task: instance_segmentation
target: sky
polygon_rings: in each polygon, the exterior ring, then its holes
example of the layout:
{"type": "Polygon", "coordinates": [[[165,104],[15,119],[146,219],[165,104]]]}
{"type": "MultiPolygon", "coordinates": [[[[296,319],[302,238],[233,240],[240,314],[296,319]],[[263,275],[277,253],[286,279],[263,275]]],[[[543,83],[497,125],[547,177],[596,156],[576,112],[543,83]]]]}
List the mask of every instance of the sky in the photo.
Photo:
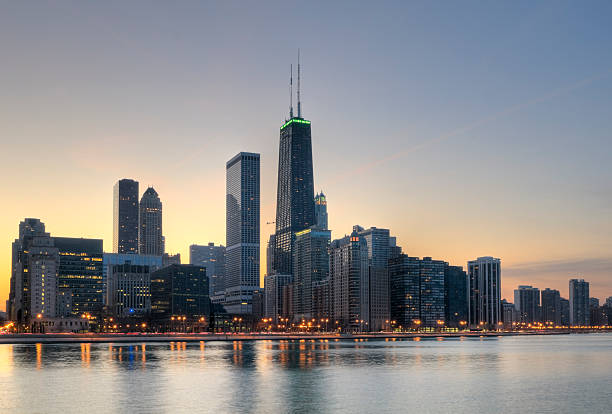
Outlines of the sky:
{"type": "Polygon", "coordinates": [[[590,282],[592,297],[612,297],[612,47],[611,2],[546,1],[488,2],[299,2],[112,1],[102,2],[3,2],[0,6],[0,167],[2,201],[0,211],[0,310],[8,296],[12,242],[18,235],[18,223],[26,217],[41,218],[51,235],[102,238],[106,252],[112,250],[112,196],[114,183],[123,177],[139,180],[141,193],[152,184],[163,201],[166,250],[188,260],[189,244],[225,243],[225,162],[240,151],[261,153],[261,271],[265,272],[265,247],[275,216],[279,129],[289,110],[289,70],[301,49],[303,115],[312,122],[315,189],[325,191],[333,239],[350,233],[353,224],[389,228],[407,255],[435,257],[459,266],[479,256],[494,256],[502,259],[502,295],[512,301],[517,284],[556,288],[567,298],[569,278],[581,277],[590,282]]]}

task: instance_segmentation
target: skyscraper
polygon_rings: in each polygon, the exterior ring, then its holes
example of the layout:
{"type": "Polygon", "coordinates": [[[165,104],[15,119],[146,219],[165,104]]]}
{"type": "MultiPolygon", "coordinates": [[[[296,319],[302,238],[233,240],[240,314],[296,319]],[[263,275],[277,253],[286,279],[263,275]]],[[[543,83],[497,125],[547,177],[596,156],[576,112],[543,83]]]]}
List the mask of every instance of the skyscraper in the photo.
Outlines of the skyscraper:
{"type": "Polygon", "coordinates": [[[395,238],[390,237],[390,230],[374,227],[364,229],[359,226],[354,226],[354,230],[364,237],[366,241],[368,250],[368,261],[369,273],[368,277],[369,289],[369,318],[368,322],[370,331],[377,331],[382,330],[385,326],[386,321],[390,319],[390,301],[388,263],[390,256],[392,244],[395,245],[395,238]]]}
{"type": "Polygon", "coordinates": [[[569,306],[570,326],[582,326],[589,325],[589,282],[586,282],[582,279],[571,279],[569,282],[569,306]]]}
{"type": "Polygon", "coordinates": [[[328,230],[320,230],[314,227],[296,233],[295,237],[293,253],[293,308],[294,318],[299,319],[304,318],[308,319],[313,317],[313,293],[312,289],[313,283],[326,279],[329,272],[329,247],[332,233],[328,230]]]}
{"type": "Polygon", "coordinates": [[[139,233],[138,237],[139,243],[139,253],[145,255],[150,255],[161,256],[164,252],[164,247],[162,232],[162,204],[158,195],[153,187],[149,187],[144,193],[140,202],[139,225],[139,233]]]}
{"type": "Polygon", "coordinates": [[[369,293],[368,250],[367,241],[354,230],[351,235],[332,242],[330,246],[329,268],[330,294],[330,305],[332,317],[338,323],[337,327],[347,331],[361,331],[368,330],[369,310],[369,293]]]}
{"type": "Polygon", "coordinates": [[[444,285],[445,295],[445,319],[447,326],[455,328],[465,328],[467,323],[468,313],[467,272],[460,266],[449,266],[448,263],[445,267],[444,285]]]}
{"type": "Polygon", "coordinates": [[[139,182],[129,179],[121,179],[114,186],[113,215],[113,253],[138,253],[139,215],[139,205],[138,201],[139,191],[139,182]]]}
{"type": "Polygon", "coordinates": [[[260,154],[241,152],[228,161],[226,165],[226,270],[225,279],[225,308],[228,313],[239,314],[251,313],[253,291],[259,289],[260,239],[260,154]]]}
{"type": "Polygon", "coordinates": [[[264,309],[264,315],[268,318],[272,318],[274,323],[278,325],[279,317],[290,316],[283,314],[283,298],[284,300],[283,292],[283,288],[291,284],[292,280],[292,275],[273,274],[265,276],[264,283],[265,300],[264,309]]]}
{"type": "Polygon", "coordinates": [[[214,243],[209,243],[205,246],[201,245],[190,245],[190,265],[206,266],[206,271],[209,281],[210,296],[224,292],[225,264],[226,247],[222,245],[215,246],[214,243]]]}
{"type": "Polygon", "coordinates": [[[278,172],[276,224],[276,234],[275,241],[276,245],[274,270],[280,273],[287,274],[292,272],[294,234],[315,224],[314,201],[314,187],[311,130],[311,122],[303,118],[301,113],[300,90],[300,66],[298,61],[298,107],[297,116],[293,117],[293,109],[290,105],[290,118],[280,128],[279,163],[278,172]]]}
{"type": "Polygon", "coordinates": [[[128,317],[148,314],[151,309],[151,296],[150,292],[151,280],[151,267],[144,265],[134,265],[130,263],[125,264],[111,265],[108,277],[108,294],[107,303],[112,314],[117,317],[128,317]]]}
{"type": "Polygon", "coordinates": [[[529,323],[540,322],[539,312],[540,313],[540,290],[531,286],[521,285],[516,289],[514,291],[514,304],[519,314],[520,322],[529,323]]]}
{"type": "Polygon", "coordinates": [[[468,316],[469,327],[478,328],[496,329],[501,319],[501,259],[490,257],[479,257],[478,259],[468,262],[469,301],[468,316]]]}
{"type": "Polygon", "coordinates": [[[541,296],[542,322],[547,323],[551,323],[555,325],[561,325],[561,299],[559,291],[547,288],[541,291],[541,296]]]}
{"type": "Polygon", "coordinates": [[[327,207],[326,196],[321,192],[315,196],[315,225],[321,229],[328,230],[328,220],[327,207]]]}

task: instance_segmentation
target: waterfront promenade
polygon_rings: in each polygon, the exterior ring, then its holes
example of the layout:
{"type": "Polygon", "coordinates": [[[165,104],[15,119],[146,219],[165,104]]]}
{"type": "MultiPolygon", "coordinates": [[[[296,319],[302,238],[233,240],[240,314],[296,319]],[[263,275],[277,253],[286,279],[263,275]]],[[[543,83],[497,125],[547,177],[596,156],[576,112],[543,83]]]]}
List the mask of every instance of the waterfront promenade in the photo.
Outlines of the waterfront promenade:
{"type": "Polygon", "coordinates": [[[414,332],[408,333],[374,333],[352,334],[322,333],[205,333],[104,333],[92,333],[76,334],[72,333],[58,334],[10,334],[0,335],[0,344],[66,343],[120,343],[143,342],[171,342],[175,341],[188,342],[211,341],[247,341],[270,340],[331,340],[400,339],[431,338],[484,337],[543,335],[560,335],[574,333],[603,332],[603,330],[574,331],[562,330],[541,331],[473,332],[468,331],[457,332],[421,333],[414,332]]]}

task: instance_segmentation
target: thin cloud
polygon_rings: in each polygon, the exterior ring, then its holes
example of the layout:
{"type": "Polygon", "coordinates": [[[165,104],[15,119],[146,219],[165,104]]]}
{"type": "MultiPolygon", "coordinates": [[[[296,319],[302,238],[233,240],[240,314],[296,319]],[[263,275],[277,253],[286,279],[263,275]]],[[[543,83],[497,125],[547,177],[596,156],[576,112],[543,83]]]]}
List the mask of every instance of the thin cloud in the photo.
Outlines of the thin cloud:
{"type": "Polygon", "coordinates": [[[562,274],[588,277],[589,274],[597,274],[608,273],[612,276],[612,257],[596,257],[574,260],[560,260],[533,262],[526,262],[504,267],[503,272],[505,276],[523,276],[553,274],[560,275],[562,274]]]}

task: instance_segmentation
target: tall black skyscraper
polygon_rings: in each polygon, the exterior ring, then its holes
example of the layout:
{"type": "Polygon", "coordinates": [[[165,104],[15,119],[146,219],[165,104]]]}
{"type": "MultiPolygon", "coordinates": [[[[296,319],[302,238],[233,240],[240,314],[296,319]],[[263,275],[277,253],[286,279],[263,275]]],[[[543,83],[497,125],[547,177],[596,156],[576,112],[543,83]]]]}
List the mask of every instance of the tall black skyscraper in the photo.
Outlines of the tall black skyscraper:
{"type": "Polygon", "coordinates": [[[148,187],[141,199],[140,203],[139,226],[139,254],[160,256],[164,254],[164,246],[162,232],[162,203],[157,193],[153,187],[148,187]]]}
{"type": "Polygon", "coordinates": [[[139,182],[129,179],[122,179],[117,182],[114,187],[113,216],[113,252],[118,253],[129,253],[138,254],[139,217],[139,204],[138,200],[139,192],[139,182]]]}
{"type": "Polygon", "coordinates": [[[274,268],[278,273],[291,274],[292,268],[294,234],[315,224],[314,201],[313,165],[312,156],[311,122],[303,118],[301,113],[300,90],[300,66],[298,57],[298,107],[297,116],[293,116],[293,108],[290,104],[290,118],[280,128],[279,162],[278,175],[276,225],[274,268]]]}

